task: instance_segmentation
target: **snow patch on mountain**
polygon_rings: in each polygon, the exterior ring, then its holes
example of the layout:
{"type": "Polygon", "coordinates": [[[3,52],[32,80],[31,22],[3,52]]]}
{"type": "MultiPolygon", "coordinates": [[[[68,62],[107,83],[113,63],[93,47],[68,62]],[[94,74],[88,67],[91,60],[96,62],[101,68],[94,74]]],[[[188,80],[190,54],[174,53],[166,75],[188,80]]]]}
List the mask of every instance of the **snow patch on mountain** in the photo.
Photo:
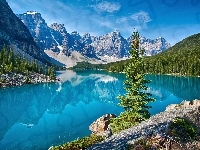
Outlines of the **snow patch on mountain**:
{"type": "Polygon", "coordinates": [[[24,14],[29,14],[34,15],[39,12],[35,11],[28,11],[24,14]]]}

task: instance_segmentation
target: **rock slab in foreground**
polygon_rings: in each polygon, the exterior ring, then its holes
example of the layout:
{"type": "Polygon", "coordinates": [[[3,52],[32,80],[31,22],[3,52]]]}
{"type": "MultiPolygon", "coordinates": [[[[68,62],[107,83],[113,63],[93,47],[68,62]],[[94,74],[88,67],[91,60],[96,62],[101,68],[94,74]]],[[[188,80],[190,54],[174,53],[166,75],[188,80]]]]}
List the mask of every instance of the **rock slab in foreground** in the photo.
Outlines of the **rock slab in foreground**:
{"type": "Polygon", "coordinates": [[[143,137],[145,137],[153,134],[158,135],[163,135],[166,131],[170,122],[175,118],[178,117],[185,118],[195,124],[199,131],[200,131],[200,100],[195,100],[191,102],[185,101],[184,100],[181,104],[175,105],[173,104],[167,107],[165,111],[160,113],[137,125],[112,136],[109,138],[88,148],[88,150],[113,150],[118,149],[116,150],[121,150],[125,149],[130,142],[133,142],[143,137]]]}

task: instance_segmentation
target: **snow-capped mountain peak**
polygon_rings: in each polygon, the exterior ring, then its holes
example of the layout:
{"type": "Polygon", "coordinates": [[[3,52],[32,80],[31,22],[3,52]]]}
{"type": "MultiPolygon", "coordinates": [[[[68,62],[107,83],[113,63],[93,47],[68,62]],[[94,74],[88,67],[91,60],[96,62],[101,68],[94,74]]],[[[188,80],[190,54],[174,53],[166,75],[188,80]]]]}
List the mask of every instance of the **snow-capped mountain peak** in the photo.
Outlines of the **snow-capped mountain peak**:
{"type": "MultiPolygon", "coordinates": [[[[23,22],[28,28],[31,34],[37,43],[40,48],[44,50],[49,50],[57,54],[61,53],[67,55],[65,56],[70,56],[73,51],[79,52],[81,55],[85,57],[104,60],[104,58],[108,58],[112,60],[120,59],[126,57],[126,59],[129,55],[130,46],[129,48],[132,37],[125,39],[117,29],[112,32],[108,33],[101,36],[92,36],[88,33],[86,33],[82,36],[76,31],[72,32],[71,34],[66,31],[64,24],[54,23],[48,26],[45,21],[42,17],[41,14],[35,11],[27,11],[26,13],[17,15],[23,22]]],[[[147,55],[154,55],[163,51],[170,47],[170,45],[164,38],[160,37],[154,40],[148,39],[144,37],[141,37],[141,47],[145,49],[147,55]]]]}

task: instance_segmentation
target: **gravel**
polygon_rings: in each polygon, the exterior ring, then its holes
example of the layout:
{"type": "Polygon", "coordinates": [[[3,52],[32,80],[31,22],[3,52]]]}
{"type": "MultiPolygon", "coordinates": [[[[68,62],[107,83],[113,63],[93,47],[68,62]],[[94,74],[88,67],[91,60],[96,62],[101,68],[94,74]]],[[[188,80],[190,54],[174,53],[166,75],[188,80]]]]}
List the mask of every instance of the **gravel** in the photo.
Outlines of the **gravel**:
{"type": "MultiPolygon", "coordinates": [[[[11,87],[17,86],[21,86],[25,84],[27,84],[26,81],[26,76],[21,74],[14,73],[10,73],[8,74],[1,74],[0,77],[0,88],[11,87]]],[[[54,82],[58,80],[58,79],[53,80],[49,78],[51,77],[45,75],[32,72],[32,73],[29,74],[30,84],[40,83],[49,82],[54,82]]]]}

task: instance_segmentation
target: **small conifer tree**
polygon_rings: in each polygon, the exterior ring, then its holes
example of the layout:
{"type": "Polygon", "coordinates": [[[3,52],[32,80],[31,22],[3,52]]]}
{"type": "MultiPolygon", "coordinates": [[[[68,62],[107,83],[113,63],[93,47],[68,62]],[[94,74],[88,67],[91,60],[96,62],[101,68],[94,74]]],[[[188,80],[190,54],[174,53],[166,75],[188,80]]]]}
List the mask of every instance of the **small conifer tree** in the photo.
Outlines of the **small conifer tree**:
{"type": "Polygon", "coordinates": [[[125,67],[124,71],[126,76],[126,80],[124,82],[124,87],[126,91],[126,94],[118,97],[120,101],[119,105],[123,107],[125,111],[120,114],[119,117],[115,118],[111,120],[111,126],[114,133],[128,128],[150,117],[149,108],[151,108],[152,107],[147,105],[148,103],[154,101],[154,98],[151,98],[151,94],[147,92],[147,88],[146,84],[150,82],[150,81],[145,79],[145,74],[141,73],[144,62],[143,59],[144,50],[140,48],[140,37],[138,32],[133,32],[132,39],[130,54],[131,59],[130,60],[129,64],[125,67]]]}

